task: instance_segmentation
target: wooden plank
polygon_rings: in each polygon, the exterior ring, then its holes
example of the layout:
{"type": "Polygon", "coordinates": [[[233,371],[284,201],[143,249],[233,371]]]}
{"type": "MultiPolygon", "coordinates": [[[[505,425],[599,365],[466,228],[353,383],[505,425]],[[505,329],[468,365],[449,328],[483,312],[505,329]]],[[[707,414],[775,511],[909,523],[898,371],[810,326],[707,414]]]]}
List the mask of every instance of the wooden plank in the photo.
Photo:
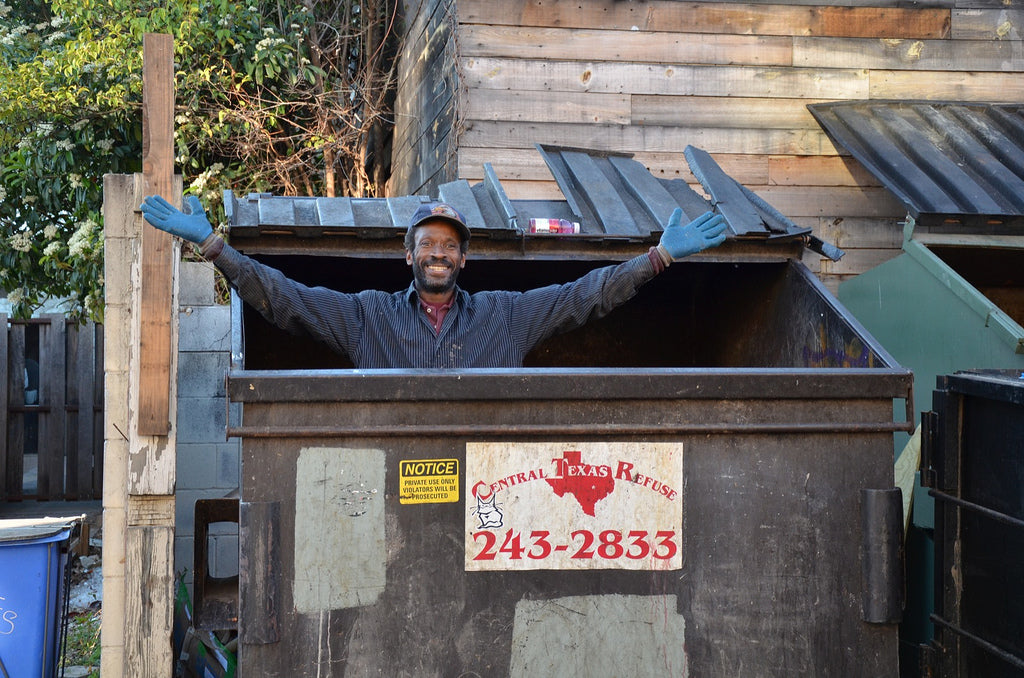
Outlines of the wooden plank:
{"type": "Polygon", "coordinates": [[[827,259],[821,259],[821,274],[830,276],[839,275],[856,275],[872,269],[896,257],[902,252],[898,249],[850,249],[837,263],[827,259]]]}
{"type": "MultiPolygon", "coordinates": [[[[125,531],[125,565],[124,676],[153,677],[170,675],[174,660],[171,641],[173,618],[173,551],[174,527],[139,527],[129,525],[125,531]]],[[[171,505],[173,514],[173,497],[167,497],[171,505]]]]}
{"type": "Polygon", "coordinates": [[[280,505],[276,502],[241,502],[239,514],[239,626],[240,642],[249,645],[276,643],[280,640],[280,622],[282,553],[280,546],[280,505]]]}
{"type": "Polygon", "coordinates": [[[397,85],[400,90],[406,87],[411,83],[417,84],[425,72],[431,69],[430,65],[447,49],[451,38],[454,18],[451,12],[451,0],[435,1],[426,6],[419,8],[412,23],[405,33],[402,44],[397,73],[397,85]]]}
{"type": "Polygon", "coordinates": [[[901,40],[809,38],[794,38],[793,66],[813,68],[856,68],[889,69],[896,68],[919,71],[932,70],[957,71],[989,71],[1018,72],[1024,69],[1024,60],[1020,60],[1020,42],[1011,40],[982,39],[974,40],[901,40]]]}
{"type": "Polygon", "coordinates": [[[78,457],[74,465],[69,464],[68,473],[75,476],[79,495],[83,499],[93,496],[93,464],[94,458],[92,444],[95,437],[94,423],[95,391],[95,334],[90,326],[81,326],[77,328],[76,372],[78,413],[77,414],[77,446],[78,457]]]}
{"type": "Polygon", "coordinates": [[[407,109],[396,113],[395,135],[407,146],[414,144],[419,137],[439,124],[451,126],[453,118],[457,83],[453,72],[437,72],[426,78],[406,102],[407,109]]]}
{"type": "MultiPolygon", "coordinates": [[[[768,156],[739,153],[715,153],[714,158],[726,173],[743,185],[751,184],[760,185],[769,183],[768,156]]],[[[690,184],[696,184],[697,180],[692,174],[681,151],[674,152],[653,152],[639,151],[634,154],[634,158],[641,163],[658,179],[680,179],[690,184]]]]}
{"type": "Polygon", "coordinates": [[[810,216],[833,218],[839,216],[846,217],[902,218],[906,216],[906,208],[887,190],[882,188],[773,186],[764,187],[747,186],[783,214],[790,218],[810,216]]]}
{"type": "Polygon", "coordinates": [[[832,243],[845,250],[861,249],[866,248],[900,250],[903,239],[903,229],[900,219],[837,218],[831,219],[821,219],[815,228],[815,234],[822,239],[832,243]]]}
{"type": "Polygon", "coordinates": [[[556,60],[577,60],[582,55],[598,61],[662,62],[670,55],[674,63],[792,66],[793,60],[793,42],[791,37],[689,33],[664,33],[630,30],[602,30],[480,25],[469,24],[460,27],[459,44],[461,57],[534,58],[556,60]]]}
{"type": "Polygon", "coordinates": [[[721,129],[645,126],[584,125],[536,123],[525,123],[509,126],[498,122],[474,121],[460,136],[460,147],[497,148],[530,148],[534,143],[628,153],[642,149],[649,152],[678,152],[690,144],[714,154],[731,153],[795,155],[838,155],[837,150],[822,130],[754,130],[737,128],[721,129]]]}
{"type": "Polygon", "coordinates": [[[767,158],[768,168],[768,181],[752,182],[741,180],[734,175],[742,183],[763,183],[782,186],[881,186],[880,181],[856,160],[849,156],[772,156],[767,158]]]}
{"type": "Polygon", "coordinates": [[[803,69],[782,67],[725,66],[534,60],[524,59],[471,58],[462,60],[460,72],[463,84],[470,89],[531,90],[554,92],[592,92],[697,96],[716,96],[823,99],[827,100],[868,98],[868,71],[861,69],[803,69]]]}
{"type": "Polygon", "coordinates": [[[1016,7],[1008,6],[998,0],[993,0],[993,6],[998,2],[999,6],[992,9],[971,9],[960,7],[952,12],[951,21],[951,37],[955,40],[1005,40],[1012,44],[1020,41],[1022,29],[1024,25],[1024,11],[1018,3],[1016,7]]]}
{"type": "Polygon", "coordinates": [[[631,119],[631,96],[623,93],[564,92],[555,94],[549,92],[522,90],[478,90],[467,96],[463,115],[466,120],[488,120],[514,122],[529,121],[586,124],[629,124],[631,119]]]}
{"type": "Polygon", "coordinates": [[[1000,103],[1020,103],[1022,91],[1016,78],[1011,78],[1003,73],[989,73],[945,71],[916,72],[912,71],[879,70],[870,72],[869,99],[906,99],[973,101],[1000,103]]]}
{"type": "Polygon", "coordinates": [[[45,455],[48,472],[47,493],[49,498],[82,499],[65,475],[65,458],[74,450],[68,449],[65,434],[68,416],[66,397],[68,359],[67,354],[66,318],[59,314],[48,314],[49,325],[40,326],[40,401],[50,406],[49,414],[40,414],[39,438],[40,446],[40,469],[45,455]]]}
{"type": "MultiPolygon", "coordinates": [[[[392,194],[434,194],[424,187],[438,185],[455,179],[455,166],[450,161],[455,152],[451,133],[452,129],[451,124],[442,124],[441,121],[450,119],[447,113],[441,115],[436,123],[428,127],[396,161],[402,169],[395,181],[389,182],[392,194]]],[[[454,101],[450,100],[451,110],[454,116],[454,101]]]]}
{"type": "Polygon", "coordinates": [[[820,129],[820,126],[807,109],[807,105],[825,100],[792,99],[778,98],[678,96],[635,94],[630,97],[633,124],[670,126],[681,125],[689,127],[744,127],[754,129],[820,129]]]}
{"type": "MultiPolygon", "coordinates": [[[[150,226],[142,229],[142,264],[140,318],[141,325],[140,348],[140,376],[137,427],[140,435],[167,435],[170,429],[171,323],[173,286],[171,258],[173,254],[171,236],[150,226]]],[[[174,104],[173,41],[171,35],[150,33],[143,37],[143,171],[144,191],[146,195],[160,195],[172,202],[176,201],[173,191],[173,108],[174,104]]]]}
{"type": "Polygon", "coordinates": [[[9,354],[9,334],[8,315],[0,312],[0,500],[7,498],[8,490],[8,473],[7,468],[9,459],[12,454],[8,444],[9,430],[11,419],[11,414],[8,407],[9,403],[7,386],[9,377],[9,366],[7,358],[9,354]]]}
{"type": "Polygon", "coordinates": [[[497,3],[486,0],[459,0],[459,22],[470,24],[495,24],[586,29],[604,27],[630,31],[634,26],[641,31],[691,32],[720,34],[787,35],[830,35],[847,37],[944,38],[949,32],[950,11],[945,8],[802,6],[778,4],[763,5],[750,3],[693,3],[662,0],[640,3],[625,3],[612,0],[599,0],[583,3],[568,3],[555,0],[509,0],[497,3]]]}
{"type": "MultiPolygon", "coordinates": [[[[24,455],[24,412],[14,412],[10,412],[7,435],[6,492],[8,498],[23,498],[24,455]]],[[[9,372],[6,387],[9,408],[21,408],[24,404],[25,333],[25,324],[15,323],[10,326],[7,360],[9,372]]]]}

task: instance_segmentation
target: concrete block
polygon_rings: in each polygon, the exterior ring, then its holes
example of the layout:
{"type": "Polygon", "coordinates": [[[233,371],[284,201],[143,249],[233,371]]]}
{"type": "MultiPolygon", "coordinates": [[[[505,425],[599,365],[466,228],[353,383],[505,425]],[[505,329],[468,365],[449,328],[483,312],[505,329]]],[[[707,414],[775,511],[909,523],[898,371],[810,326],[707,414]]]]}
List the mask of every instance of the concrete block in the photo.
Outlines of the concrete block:
{"type": "Polygon", "coordinates": [[[233,427],[237,427],[241,426],[242,422],[243,404],[238,402],[233,402],[228,405],[228,418],[229,426],[233,427]]]}
{"type": "Polygon", "coordinates": [[[179,351],[178,362],[177,392],[179,397],[224,397],[226,393],[225,386],[225,378],[229,365],[229,353],[221,351],[211,352],[207,351],[201,352],[179,351]]]}
{"type": "Polygon", "coordinates": [[[212,577],[228,577],[238,575],[239,571],[239,541],[237,531],[235,534],[219,535],[213,538],[214,546],[211,550],[213,554],[212,562],[210,566],[212,577]]]}
{"type": "Polygon", "coordinates": [[[240,444],[236,437],[223,444],[218,446],[217,455],[217,468],[216,487],[228,490],[234,490],[240,488],[240,444]]]}
{"type": "Polygon", "coordinates": [[[179,573],[184,572],[184,577],[186,584],[190,584],[193,580],[194,562],[194,540],[192,536],[180,536],[176,535],[174,545],[174,569],[175,573],[179,573]]]}
{"type": "Polygon", "coordinates": [[[125,305],[113,306],[108,305],[105,310],[104,321],[104,365],[110,369],[127,370],[131,348],[131,339],[133,318],[131,308],[125,305]]]}
{"type": "Polygon", "coordinates": [[[230,351],[230,308],[226,306],[193,306],[182,308],[179,313],[179,351],[230,351]]]}
{"type": "Polygon", "coordinates": [[[198,262],[184,261],[180,263],[179,278],[179,306],[209,306],[215,304],[214,268],[210,262],[198,262]]]}
{"type": "MultiPolygon", "coordinates": [[[[103,185],[105,208],[108,206],[106,201],[119,202],[123,200],[134,202],[136,192],[135,177],[142,175],[126,174],[106,174],[103,178],[103,185]]],[[[104,225],[104,234],[106,238],[121,238],[131,235],[137,231],[138,227],[135,223],[135,219],[125,214],[124,218],[106,219],[104,225]]],[[[137,203],[121,207],[129,214],[134,214],[138,207],[137,203]]],[[[118,205],[113,204],[109,206],[122,218],[121,210],[117,209],[118,205]]]]}
{"type": "Polygon", "coordinates": [[[210,443],[183,443],[179,442],[176,447],[177,451],[176,486],[177,490],[201,490],[216,489],[216,483],[218,463],[217,445],[210,443]]]}
{"type": "Polygon", "coordinates": [[[107,372],[104,376],[104,438],[108,440],[125,439],[128,434],[129,405],[128,400],[128,389],[129,377],[126,372],[107,372]]]}
{"type": "Polygon", "coordinates": [[[194,520],[195,502],[200,499],[222,498],[226,494],[224,490],[217,489],[207,490],[180,490],[176,491],[175,522],[176,535],[190,537],[194,536],[194,520]]]}
{"type": "Polygon", "coordinates": [[[126,487],[128,472],[129,442],[119,437],[105,439],[103,450],[104,459],[103,474],[103,505],[105,510],[116,509],[124,511],[127,504],[127,496],[126,487]]]}
{"type": "Polygon", "coordinates": [[[126,304],[131,295],[131,270],[130,263],[136,251],[133,240],[125,238],[107,238],[104,242],[104,283],[106,301],[107,305],[126,304]]]}
{"type": "Polygon", "coordinates": [[[205,398],[181,398],[177,400],[176,434],[178,443],[219,443],[226,442],[226,406],[223,398],[207,397],[205,398]]]}

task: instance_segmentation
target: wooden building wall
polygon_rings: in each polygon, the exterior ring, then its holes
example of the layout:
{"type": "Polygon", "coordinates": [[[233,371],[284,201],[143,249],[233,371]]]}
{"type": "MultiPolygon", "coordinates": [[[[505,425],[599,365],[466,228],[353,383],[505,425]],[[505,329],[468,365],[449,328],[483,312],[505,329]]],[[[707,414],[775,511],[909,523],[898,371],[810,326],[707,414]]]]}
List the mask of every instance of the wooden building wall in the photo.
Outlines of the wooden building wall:
{"type": "Polygon", "coordinates": [[[837,150],[805,108],[811,102],[877,99],[1024,102],[1024,4],[1017,0],[940,0],[915,4],[877,0],[850,0],[838,6],[807,1],[786,3],[581,0],[424,0],[411,10],[400,88],[392,193],[434,194],[437,184],[456,178],[481,180],[484,162],[491,163],[511,198],[552,198],[560,195],[533,144],[542,143],[630,152],[658,176],[692,179],[681,152],[689,143],[710,152],[726,171],[799,224],[813,227],[819,235],[849,252],[838,264],[809,255],[807,262],[831,287],[896,255],[902,237],[903,206],[855,161],[837,150]]]}

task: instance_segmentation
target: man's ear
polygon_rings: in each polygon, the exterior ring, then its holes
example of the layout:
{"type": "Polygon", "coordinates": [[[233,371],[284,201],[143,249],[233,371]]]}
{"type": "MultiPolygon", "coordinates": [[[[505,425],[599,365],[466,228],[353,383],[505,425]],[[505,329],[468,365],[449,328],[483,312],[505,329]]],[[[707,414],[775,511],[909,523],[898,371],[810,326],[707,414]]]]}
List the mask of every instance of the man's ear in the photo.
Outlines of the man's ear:
{"type": "Polygon", "coordinates": [[[467,255],[464,252],[461,254],[461,258],[460,269],[464,268],[466,264],[467,259],[467,255]]]}
{"type": "Polygon", "coordinates": [[[406,259],[407,265],[412,265],[413,261],[413,256],[411,251],[407,249],[406,252],[406,259]]]}

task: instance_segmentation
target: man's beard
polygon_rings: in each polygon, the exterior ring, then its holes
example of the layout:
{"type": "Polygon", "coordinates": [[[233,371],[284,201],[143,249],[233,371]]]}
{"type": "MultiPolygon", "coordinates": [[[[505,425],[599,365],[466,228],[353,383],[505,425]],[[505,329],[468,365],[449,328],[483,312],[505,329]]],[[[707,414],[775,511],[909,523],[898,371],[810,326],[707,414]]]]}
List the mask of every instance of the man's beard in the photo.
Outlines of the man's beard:
{"type": "Polygon", "coordinates": [[[441,294],[454,289],[459,272],[459,268],[444,260],[432,260],[425,262],[426,265],[442,263],[450,267],[448,276],[442,280],[430,279],[423,267],[418,260],[413,260],[412,267],[417,290],[433,294],[441,294]]]}

